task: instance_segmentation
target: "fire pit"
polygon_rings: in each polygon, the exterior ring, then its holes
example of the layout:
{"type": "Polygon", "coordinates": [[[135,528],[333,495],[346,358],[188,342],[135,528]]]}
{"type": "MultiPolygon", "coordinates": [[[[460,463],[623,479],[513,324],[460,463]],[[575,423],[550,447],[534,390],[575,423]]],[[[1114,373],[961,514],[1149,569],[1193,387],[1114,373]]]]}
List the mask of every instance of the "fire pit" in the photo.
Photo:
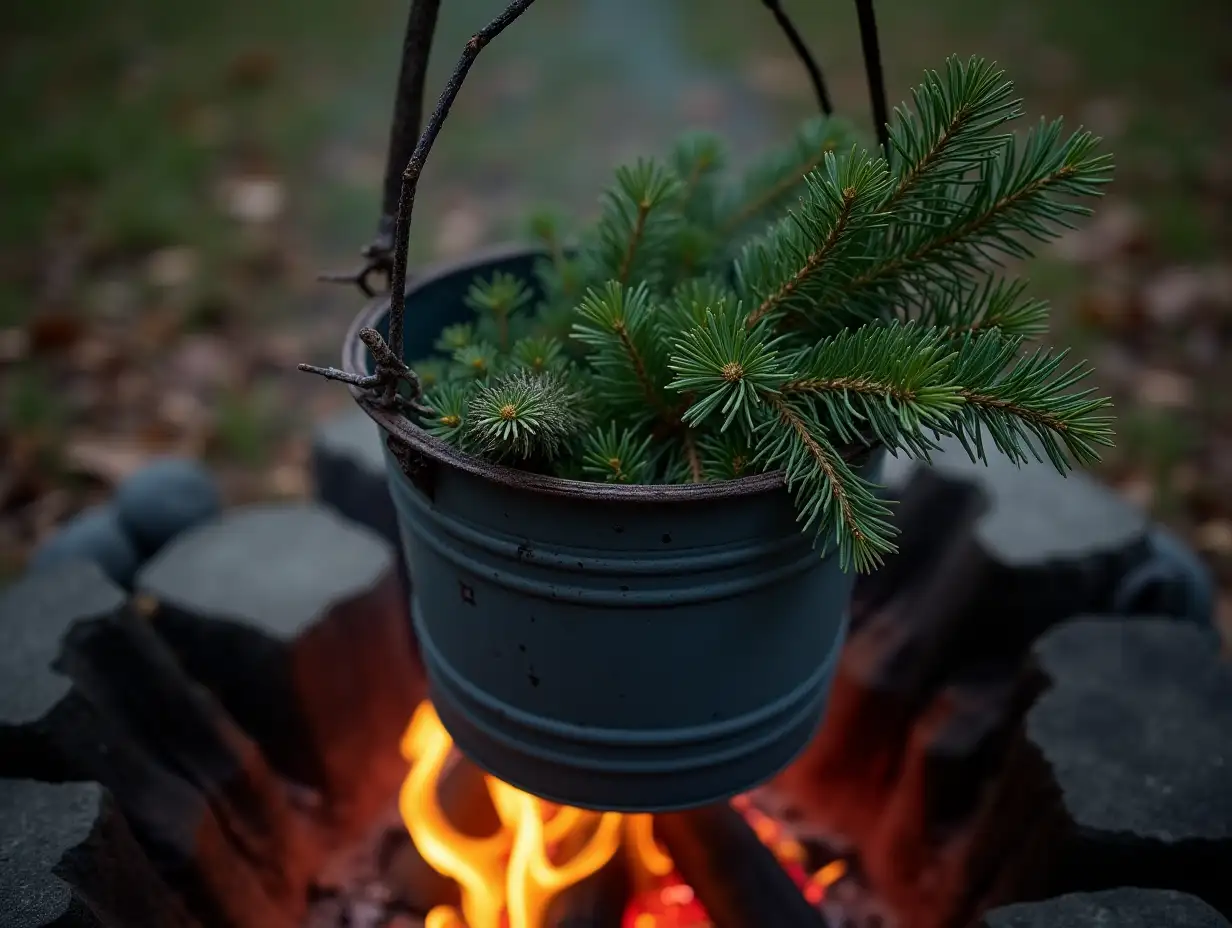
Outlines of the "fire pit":
{"type": "Polygon", "coordinates": [[[179,926],[186,928],[593,928],[800,926],[911,928],[1116,924],[1225,925],[1232,901],[1222,874],[1232,867],[1232,809],[1226,787],[1232,729],[1232,669],[1220,662],[1212,629],[1174,616],[1082,618],[1122,600],[1127,577],[1145,602],[1181,602],[1189,579],[1152,560],[1151,526],[1092,482],[1030,469],[976,468],[943,454],[932,468],[891,469],[903,502],[902,554],[859,584],[828,721],[803,756],[775,781],[729,803],[656,816],[559,809],[490,778],[454,749],[425,696],[388,525],[363,526],[336,511],[384,513],[378,435],[345,421],[326,426],[316,442],[320,504],[243,507],[180,535],[139,570],[135,595],[124,595],[87,564],[32,573],[0,596],[0,925],[179,926]],[[1157,587],[1140,588],[1146,565],[1157,587]]]}

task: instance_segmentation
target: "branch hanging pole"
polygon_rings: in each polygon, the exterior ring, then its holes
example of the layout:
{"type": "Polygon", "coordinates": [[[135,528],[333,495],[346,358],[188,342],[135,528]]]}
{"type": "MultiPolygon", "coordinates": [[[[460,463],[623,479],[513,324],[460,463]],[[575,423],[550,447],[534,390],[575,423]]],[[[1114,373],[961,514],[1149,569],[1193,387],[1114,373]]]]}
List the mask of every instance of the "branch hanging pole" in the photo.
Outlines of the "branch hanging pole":
{"type": "MultiPolygon", "coordinates": [[[[390,278],[389,338],[387,343],[373,328],[362,329],[359,335],[373,355],[376,370],[372,375],[364,376],[336,369],[300,364],[298,369],[370,391],[378,404],[401,411],[423,412],[425,408],[416,402],[421,394],[421,383],[404,361],[403,323],[410,226],[418,183],[426,160],[466,76],[481,50],[524,13],[536,0],[513,0],[502,13],[468,41],[440,97],[401,174],[393,232],[393,254],[390,278]],[[409,401],[398,392],[399,383],[406,383],[412,392],[409,401]]],[[[424,49],[431,48],[431,35],[420,40],[424,49]]],[[[423,111],[421,101],[418,106],[408,103],[407,112],[414,108],[423,111]]],[[[412,8],[412,20],[419,4],[412,8]]],[[[422,98],[422,84],[420,80],[420,102],[422,98]]],[[[439,0],[431,4],[439,8],[439,0]]],[[[426,68],[426,53],[422,66],[426,68]]]]}
{"type": "Polygon", "coordinates": [[[383,274],[388,284],[391,273],[395,216],[401,184],[402,170],[410,158],[421,129],[426,76],[441,0],[412,0],[407,21],[386,162],[381,214],[375,239],[360,252],[365,262],[357,271],[346,273],[330,273],[319,275],[318,279],[327,282],[355,284],[366,296],[376,295],[368,277],[374,274],[383,274]]]}
{"type": "Polygon", "coordinates": [[[413,0],[409,13],[404,41],[394,116],[390,135],[383,189],[382,212],[378,236],[385,241],[391,253],[403,171],[412,156],[422,129],[426,76],[441,0],[413,0]]]}
{"type": "Polygon", "coordinates": [[[819,107],[823,115],[830,116],[833,112],[832,103],[821,70],[798,31],[780,4],[779,0],[762,0],[764,6],[771,12],[780,28],[807,71],[817,98],[819,107]]]}
{"type": "Polygon", "coordinates": [[[480,51],[518,18],[533,4],[534,0],[513,0],[501,14],[469,40],[404,170],[397,206],[394,240],[394,254],[390,288],[391,302],[389,329],[389,344],[396,358],[403,359],[403,334],[404,296],[408,256],[409,232],[418,183],[426,160],[455,99],[469,71],[480,51]]]}
{"type": "Polygon", "coordinates": [[[873,0],[856,0],[860,34],[874,121],[878,140],[883,150],[884,157],[888,160],[891,156],[888,133],[888,124],[889,118],[883,69],[877,31],[873,0]]]}

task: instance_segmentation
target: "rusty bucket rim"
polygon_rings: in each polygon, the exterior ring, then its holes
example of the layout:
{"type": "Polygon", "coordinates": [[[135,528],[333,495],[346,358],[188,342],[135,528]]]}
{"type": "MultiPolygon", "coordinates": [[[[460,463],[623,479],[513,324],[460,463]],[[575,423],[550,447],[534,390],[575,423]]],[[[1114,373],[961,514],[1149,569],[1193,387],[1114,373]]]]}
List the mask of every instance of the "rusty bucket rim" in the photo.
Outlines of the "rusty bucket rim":
{"type": "MultiPolygon", "coordinates": [[[[693,484],[613,484],[576,480],[528,472],[465,455],[446,442],[431,435],[399,413],[377,405],[358,386],[347,385],[355,401],[383,432],[439,465],[454,468],[491,483],[518,490],[570,498],[619,503],[686,503],[741,498],[780,491],[785,488],[785,477],[781,469],[734,479],[693,484]]],[[[541,253],[537,249],[507,242],[471,251],[466,257],[436,262],[410,280],[404,292],[409,296],[423,286],[467,270],[479,271],[484,265],[541,253]]],[[[344,371],[364,375],[371,373],[366,349],[358,334],[365,326],[374,328],[389,311],[391,295],[385,294],[367,302],[353,319],[343,340],[341,364],[344,371]]],[[[853,464],[876,448],[872,445],[857,445],[843,450],[843,457],[853,464]]]]}

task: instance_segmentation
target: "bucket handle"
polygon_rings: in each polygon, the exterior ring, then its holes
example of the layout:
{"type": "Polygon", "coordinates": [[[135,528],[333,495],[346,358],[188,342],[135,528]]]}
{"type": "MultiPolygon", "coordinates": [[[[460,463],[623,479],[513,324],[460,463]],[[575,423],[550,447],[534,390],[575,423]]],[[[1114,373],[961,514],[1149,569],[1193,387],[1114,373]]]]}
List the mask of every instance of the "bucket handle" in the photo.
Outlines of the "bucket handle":
{"type": "MultiPolygon", "coordinates": [[[[403,322],[410,225],[418,182],[428,155],[478,52],[523,14],[536,0],[511,0],[505,10],[469,39],[427,122],[420,133],[426,71],[441,0],[412,0],[405,36],[383,190],[382,210],[376,239],[362,251],[366,263],[359,271],[344,275],[323,275],[323,279],[353,283],[369,296],[375,295],[367,280],[376,271],[388,277],[390,300],[388,341],[369,328],[359,334],[376,359],[375,373],[366,375],[302,364],[298,368],[362,389],[379,406],[401,413],[420,411],[421,386],[418,377],[404,362],[403,322]],[[404,383],[411,389],[409,399],[399,388],[404,383]]],[[[855,0],[867,79],[877,135],[885,157],[889,158],[888,113],[883,72],[872,0],[855,0]]],[[[819,67],[778,0],[763,0],[807,70],[823,114],[831,115],[830,99],[819,67]]]]}

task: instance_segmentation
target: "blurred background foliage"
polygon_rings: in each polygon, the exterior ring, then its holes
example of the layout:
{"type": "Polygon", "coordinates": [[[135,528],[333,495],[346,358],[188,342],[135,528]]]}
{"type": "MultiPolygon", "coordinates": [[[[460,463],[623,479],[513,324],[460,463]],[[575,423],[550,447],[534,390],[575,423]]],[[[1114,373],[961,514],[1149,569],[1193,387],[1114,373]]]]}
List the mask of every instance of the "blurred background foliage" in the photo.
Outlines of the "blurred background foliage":
{"type": "MultiPolygon", "coordinates": [[[[349,266],[374,229],[406,0],[211,0],[8,0],[0,15],[0,572],[19,570],[31,544],[152,455],[171,451],[204,456],[219,471],[232,501],[307,493],[306,443],[311,421],[347,404],[345,391],[292,371],[298,360],[332,363],[345,325],[361,300],[355,291],[314,282],[317,270],[349,266]]],[[[1184,533],[1232,590],[1232,374],[1225,360],[1232,338],[1232,45],[1232,7],[1224,0],[1083,0],[878,0],[892,101],[949,53],[995,57],[1016,81],[1032,115],[1061,116],[1101,133],[1118,158],[1117,179],[1096,218],[1034,261],[1029,274],[1057,307],[1053,334],[1096,363],[1099,385],[1117,397],[1119,446],[1102,467],[1102,477],[1184,533]]],[[[457,256],[480,244],[520,236],[528,210],[549,204],[587,216],[616,163],[662,150],[682,128],[705,127],[727,136],[740,163],[779,141],[814,106],[808,81],[758,0],[542,0],[480,57],[425,172],[411,253],[414,262],[457,256]]],[[[785,2],[824,66],[837,108],[871,131],[853,3],[785,2]]],[[[434,96],[467,37],[503,5],[497,0],[452,0],[444,5],[429,80],[434,96]]]]}

